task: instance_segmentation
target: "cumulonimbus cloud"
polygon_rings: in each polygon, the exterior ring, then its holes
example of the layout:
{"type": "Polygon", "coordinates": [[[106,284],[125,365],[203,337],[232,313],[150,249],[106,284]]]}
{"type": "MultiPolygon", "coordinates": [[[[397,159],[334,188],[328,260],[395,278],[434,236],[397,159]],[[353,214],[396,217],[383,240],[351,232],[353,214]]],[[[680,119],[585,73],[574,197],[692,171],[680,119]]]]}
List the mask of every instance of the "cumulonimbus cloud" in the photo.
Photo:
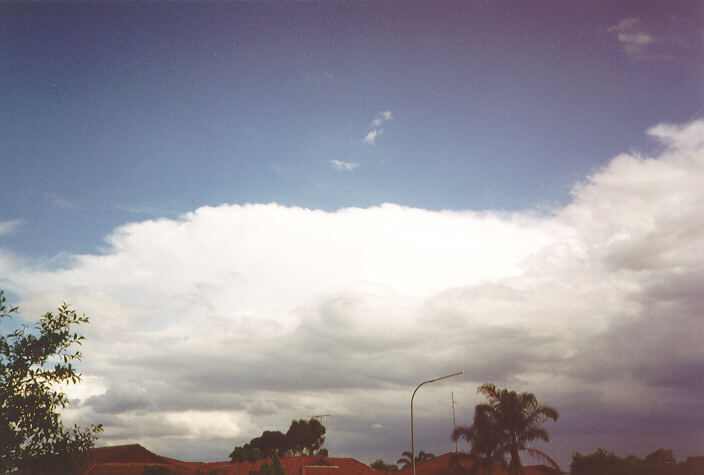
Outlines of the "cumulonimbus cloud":
{"type": "MultiPolygon", "coordinates": [[[[72,422],[105,424],[104,443],[140,442],[163,454],[195,459],[225,459],[234,444],[244,442],[266,429],[285,428],[291,419],[329,412],[327,443],[332,452],[367,459],[395,457],[406,448],[408,390],[424,379],[464,368],[466,376],[453,382],[461,423],[470,422],[476,386],[487,381],[536,393],[540,400],[557,405],[564,417],[551,433],[553,442],[578,440],[560,456],[563,462],[573,450],[590,451],[590,441],[602,431],[623,431],[624,441],[637,432],[658,432],[660,445],[670,447],[669,440],[702,440],[704,402],[691,396],[704,391],[704,353],[701,348],[704,283],[704,186],[704,119],[685,124],[656,126],[647,131],[663,145],[655,157],[623,153],[573,187],[571,203],[553,212],[432,211],[391,204],[330,212],[270,204],[225,205],[199,208],[176,219],[158,219],[125,224],[108,236],[108,249],[100,254],[75,256],[64,269],[28,267],[0,252],[0,268],[15,267],[4,282],[22,297],[23,316],[37,315],[65,300],[90,316],[82,370],[87,377],[67,414],[72,422]],[[607,415],[605,421],[595,422],[593,414],[607,415]]],[[[431,451],[447,451],[446,402],[443,387],[424,389],[424,434],[418,444],[431,451]]]]}

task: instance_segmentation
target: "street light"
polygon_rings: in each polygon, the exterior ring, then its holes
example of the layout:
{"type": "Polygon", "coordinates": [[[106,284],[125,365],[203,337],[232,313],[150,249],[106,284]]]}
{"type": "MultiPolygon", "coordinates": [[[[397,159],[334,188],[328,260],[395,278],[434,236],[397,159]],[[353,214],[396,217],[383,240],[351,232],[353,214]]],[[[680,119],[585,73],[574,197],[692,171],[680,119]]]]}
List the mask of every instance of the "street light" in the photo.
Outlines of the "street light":
{"type": "Polygon", "coordinates": [[[411,435],[412,445],[411,458],[413,470],[413,475],[416,475],[415,453],[414,448],[414,428],[413,405],[414,397],[419,388],[425,384],[435,382],[452,377],[460,375],[464,373],[463,370],[455,373],[441,377],[425,381],[419,384],[415,389],[412,395],[410,408],[411,410],[411,435]]]}

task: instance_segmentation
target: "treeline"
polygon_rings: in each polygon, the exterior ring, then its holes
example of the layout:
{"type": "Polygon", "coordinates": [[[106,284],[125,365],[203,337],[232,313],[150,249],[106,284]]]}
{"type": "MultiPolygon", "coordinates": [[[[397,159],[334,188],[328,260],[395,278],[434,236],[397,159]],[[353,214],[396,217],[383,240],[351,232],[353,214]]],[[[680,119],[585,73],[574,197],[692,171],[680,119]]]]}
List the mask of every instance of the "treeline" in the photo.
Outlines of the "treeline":
{"type": "Polygon", "coordinates": [[[578,452],[574,453],[570,467],[571,475],[701,475],[701,469],[697,470],[692,464],[686,461],[676,462],[673,451],[660,448],[647,455],[643,460],[633,454],[622,458],[611,452],[599,448],[593,453],[584,456],[578,452]]]}
{"type": "Polygon", "coordinates": [[[251,462],[276,456],[290,456],[327,455],[327,449],[320,449],[325,440],[325,427],[316,419],[304,420],[292,420],[290,427],[285,434],[280,431],[264,431],[261,436],[254,438],[244,445],[235,447],[228,457],[233,462],[251,462]]]}

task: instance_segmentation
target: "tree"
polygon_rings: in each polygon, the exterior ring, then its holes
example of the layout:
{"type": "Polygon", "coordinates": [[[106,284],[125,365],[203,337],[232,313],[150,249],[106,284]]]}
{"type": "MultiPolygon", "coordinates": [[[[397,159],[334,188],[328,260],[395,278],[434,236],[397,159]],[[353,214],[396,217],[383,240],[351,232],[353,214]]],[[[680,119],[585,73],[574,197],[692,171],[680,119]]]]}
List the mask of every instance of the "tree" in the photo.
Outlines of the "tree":
{"type": "Polygon", "coordinates": [[[459,426],[453,432],[451,438],[455,442],[461,439],[467,440],[471,447],[469,454],[477,458],[477,463],[472,466],[471,472],[476,473],[481,471],[491,475],[496,464],[507,468],[505,457],[506,449],[506,438],[503,430],[494,416],[493,412],[488,410],[485,405],[476,405],[473,426],[459,426]]]}
{"type": "Polygon", "coordinates": [[[645,456],[644,462],[654,467],[658,469],[663,470],[671,467],[675,465],[676,461],[673,451],[660,448],[645,456]]]}
{"type": "MultiPolygon", "coordinates": [[[[502,434],[501,441],[497,447],[505,454],[510,456],[509,467],[509,474],[516,475],[523,473],[520,456],[520,451],[527,451],[530,455],[543,459],[559,470],[558,464],[542,451],[530,448],[528,444],[535,440],[549,441],[549,434],[541,425],[548,419],[555,421],[559,418],[559,413],[553,406],[539,406],[535,394],[526,392],[520,393],[511,390],[498,388],[493,384],[487,383],[480,386],[477,391],[489,400],[485,403],[478,405],[480,413],[486,413],[487,421],[492,421],[485,427],[494,431],[496,425],[502,434]]],[[[485,434],[480,437],[485,440],[491,438],[485,434]]]]}
{"type": "Polygon", "coordinates": [[[241,446],[235,447],[233,451],[229,455],[231,462],[254,462],[261,459],[265,458],[262,454],[261,450],[256,447],[251,447],[250,444],[245,444],[245,446],[241,446]]]}
{"type": "Polygon", "coordinates": [[[685,462],[676,463],[673,451],[660,448],[650,453],[643,460],[632,454],[622,458],[611,452],[607,451],[600,447],[593,454],[583,455],[578,452],[574,452],[570,466],[572,475],[692,475],[696,473],[690,469],[685,462]]]}
{"type": "Polygon", "coordinates": [[[382,459],[376,459],[371,465],[370,463],[370,468],[387,471],[388,472],[394,471],[398,471],[398,466],[395,464],[389,464],[385,463],[382,459]]]}
{"type": "Polygon", "coordinates": [[[579,452],[574,453],[570,467],[570,473],[573,475],[590,475],[594,474],[613,475],[617,475],[621,473],[622,465],[621,459],[612,452],[609,452],[601,448],[599,448],[592,454],[582,456],[579,452]]]}
{"type": "Polygon", "coordinates": [[[254,461],[272,457],[276,454],[293,456],[310,455],[328,456],[328,450],[321,447],[325,440],[325,428],[317,419],[301,420],[293,420],[286,434],[279,431],[264,431],[261,436],[253,439],[243,446],[235,447],[229,456],[232,462],[254,461]]]}
{"type": "MultiPolygon", "coordinates": [[[[397,464],[401,464],[403,468],[412,464],[412,455],[410,451],[406,451],[402,453],[402,458],[398,459],[397,464]]],[[[425,451],[421,450],[415,457],[416,464],[435,458],[435,455],[431,453],[426,453],[425,451]]]]}
{"type": "MultiPolygon", "coordinates": [[[[84,337],[73,330],[73,326],[88,322],[88,318],[78,314],[65,303],[58,309],[58,314],[45,313],[34,326],[24,325],[6,334],[0,335],[0,473],[8,473],[19,468],[28,473],[70,473],[75,471],[80,459],[79,455],[92,447],[102,429],[101,425],[82,430],[77,426],[70,428],[64,426],[60,418],[59,410],[68,404],[67,396],[58,388],[60,384],[79,383],[81,376],[71,363],[81,359],[81,353],[70,348],[75,345],[80,345],[84,337]]],[[[6,305],[5,293],[0,290],[0,321],[11,318],[18,308],[6,305]]]]}
{"type": "Polygon", "coordinates": [[[286,434],[286,445],[287,447],[286,454],[290,456],[315,455],[324,443],[325,439],[324,435],[326,430],[324,426],[316,419],[311,418],[308,422],[302,419],[297,421],[293,420],[286,434]]]}
{"type": "Polygon", "coordinates": [[[282,463],[278,455],[278,453],[274,453],[271,464],[265,462],[261,467],[259,471],[250,471],[250,475],[285,475],[285,471],[282,463]]]}

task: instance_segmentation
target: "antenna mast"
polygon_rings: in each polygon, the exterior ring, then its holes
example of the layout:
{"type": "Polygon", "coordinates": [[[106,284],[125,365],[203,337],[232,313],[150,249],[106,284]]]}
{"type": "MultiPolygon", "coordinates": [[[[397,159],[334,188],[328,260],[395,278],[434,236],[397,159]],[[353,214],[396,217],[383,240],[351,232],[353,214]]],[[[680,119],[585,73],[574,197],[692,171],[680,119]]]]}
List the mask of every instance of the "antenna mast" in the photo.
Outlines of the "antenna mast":
{"type": "MultiPolygon", "coordinates": [[[[453,422],[453,434],[456,428],[455,411],[455,406],[454,393],[455,392],[451,391],[452,410],[453,422]]],[[[455,451],[457,454],[458,450],[458,444],[456,439],[455,441],[455,451]]]]}
{"type": "Polygon", "coordinates": [[[311,416],[311,420],[314,419],[318,419],[321,425],[323,425],[323,417],[328,417],[332,415],[330,414],[320,414],[322,415],[317,415],[311,416]]]}

